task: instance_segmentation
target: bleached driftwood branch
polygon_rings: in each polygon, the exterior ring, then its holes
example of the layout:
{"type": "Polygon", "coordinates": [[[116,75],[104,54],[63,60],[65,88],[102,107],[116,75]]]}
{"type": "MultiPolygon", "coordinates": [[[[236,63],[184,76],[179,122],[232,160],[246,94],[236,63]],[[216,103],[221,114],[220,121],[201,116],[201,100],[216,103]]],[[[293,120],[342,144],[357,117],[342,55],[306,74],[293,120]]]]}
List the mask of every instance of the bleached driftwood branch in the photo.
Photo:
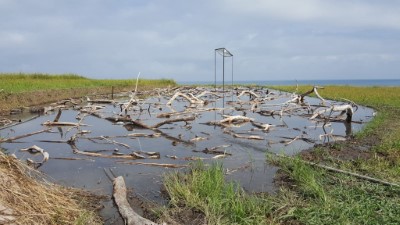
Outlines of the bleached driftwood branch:
{"type": "Polygon", "coordinates": [[[314,113],[310,118],[311,120],[317,118],[315,117],[320,116],[325,113],[329,111],[331,115],[334,112],[341,112],[340,116],[341,114],[342,116],[345,112],[347,116],[346,120],[347,122],[351,122],[353,114],[353,109],[351,105],[334,105],[326,109],[320,110],[314,113]]]}
{"type": "Polygon", "coordinates": [[[42,154],[43,158],[42,161],[38,162],[33,161],[29,159],[26,159],[29,161],[35,164],[42,164],[47,161],[49,160],[49,153],[44,151],[45,150],[35,145],[32,146],[28,148],[23,148],[19,150],[22,151],[27,151],[33,154],[38,153],[42,154]]]}
{"type": "Polygon", "coordinates": [[[316,93],[314,94],[321,100],[323,105],[325,105],[326,100],[320,96],[319,92],[318,94],[318,89],[322,89],[325,87],[313,86],[314,87],[310,90],[300,95],[300,101],[303,102],[304,102],[304,97],[312,93],[316,93]]]}
{"type": "Polygon", "coordinates": [[[46,129],[42,130],[34,132],[27,134],[17,136],[9,138],[5,138],[5,139],[0,138],[0,143],[5,142],[11,142],[15,140],[23,138],[37,134],[45,132],[47,132],[51,129],[46,129]]]}
{"type": "Polygon", "coordinates": [[[204,104],[204,101],[196,97],[189,93],[190,96],[189,96],[185,94],[180,92],[176,92],[166,104],[169,105],[171,105],[174,100],[178,97],[182,97],[186,99],[192,104],[204,104]]]}
{"type": "Polygon", "coordinates": [[[119,176],[114,179],[113,184],[114,191],[113,192],[113,197],[115,202],[118,207],[119,211],[125,222],[125,224],[130,225],[157,225],[157,224],[147,219],[142,217],[133,210],[130,206],[128,201],[127,200],[127,191],[126,187],[125,182],[122,176],[119,176]]]}

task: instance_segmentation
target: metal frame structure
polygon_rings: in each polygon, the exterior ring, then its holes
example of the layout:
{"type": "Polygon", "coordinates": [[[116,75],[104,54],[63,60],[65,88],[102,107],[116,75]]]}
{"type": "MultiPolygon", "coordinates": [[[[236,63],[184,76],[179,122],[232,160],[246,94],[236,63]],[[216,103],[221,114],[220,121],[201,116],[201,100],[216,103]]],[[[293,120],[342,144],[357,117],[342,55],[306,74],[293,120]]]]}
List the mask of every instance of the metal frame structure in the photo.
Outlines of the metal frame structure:
{"type": "Polygon", "coordinates": [[[223,78],[222,82],[223,92],[223,96],[225,93],[225,57],[231,57],[232,61],[232,67],[231,71],[232,81],[231,79],[232,89],[233,87],[233,54],[229,52],[226,48],[219,48],[215,49],[215,83],[214,81],[215,86],[215,90],[216,90],[217,84],[216,85],[217,77],[217,53],[222,56],[222,78],[223,78]]]}

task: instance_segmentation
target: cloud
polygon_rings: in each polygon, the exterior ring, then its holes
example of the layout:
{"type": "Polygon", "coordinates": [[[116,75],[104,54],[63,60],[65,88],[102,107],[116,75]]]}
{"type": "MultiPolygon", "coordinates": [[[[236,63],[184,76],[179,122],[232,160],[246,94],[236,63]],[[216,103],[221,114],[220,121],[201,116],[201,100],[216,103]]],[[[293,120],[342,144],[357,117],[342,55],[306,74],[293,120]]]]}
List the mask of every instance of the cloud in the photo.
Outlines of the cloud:
{"type": "Polygon", "coordinates": [[[34,72],[63,73],[70,72],[98,78],[129,78],[141,71],[144,78],[171,78],[184,81],[195,80],[214,80],[214,48],[226,47],[234,54],[235,78],[240,79],[267,79],[319,78],[321,73],[326,78],[344,78],[351,74],[369,77],[385,74],[389,78],[396,77],[400,67],[399,57],[400,45],[397,38],[400,36],[399,5],[396,1],[313,0],[297,1],[248,0],[190,1],[176,0],[122,1],[96,0],[80,1],[76,0],[64,1],[23,1],[0,0],[0,64],[1,72],[34,72]]]}
{"type": "Polygon", "coordinates": [[[400,29],[400,14],[398,13],[400,9],[400,2],[392,1],[377,1],[335,0],[305,0],[301,1],[283,0],[249,0],[245,1],[239,0],[224,0],[224,3],[230,12],[237,14],[248,15],[253,17],[266,18],[272,18],[300,23],[308,22],[315,23],[323,23],[333,25],[356,27],[390,28],[395,29],[400,29]]]}

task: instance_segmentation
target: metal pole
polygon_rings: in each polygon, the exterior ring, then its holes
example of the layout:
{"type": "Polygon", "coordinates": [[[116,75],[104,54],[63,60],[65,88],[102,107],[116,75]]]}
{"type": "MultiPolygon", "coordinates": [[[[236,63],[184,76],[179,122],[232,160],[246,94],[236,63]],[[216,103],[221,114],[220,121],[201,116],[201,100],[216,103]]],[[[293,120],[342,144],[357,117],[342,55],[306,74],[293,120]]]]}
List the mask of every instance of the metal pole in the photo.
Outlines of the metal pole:
{"type": "Polygon", "coordinates": [[[231,92],[232,96],[232,103],[233,101],[233,55],[232,57],[232,66],[231,70],[232,76],[232,83],[231,87],[232,93],[231,92]]]}
{"type": "Polygon", "coordinates": [[[225,59],[225,48],[223,51],[223,107],[224,109],[224,102],[225,98],[224,97],[225,97],[224,86],[224,73],[225,59]]]}
{"type": "Polygon", "coordinates": [[[215,65],[214,63],[215,71],[215,81],[214,79],[215,87],[215,93],[217,89],[216,80],[217,79],[216,72],[217,74],[216,69],[217,71],[216,66],[216,57],[217,51],[215,48],[215,65]]]}

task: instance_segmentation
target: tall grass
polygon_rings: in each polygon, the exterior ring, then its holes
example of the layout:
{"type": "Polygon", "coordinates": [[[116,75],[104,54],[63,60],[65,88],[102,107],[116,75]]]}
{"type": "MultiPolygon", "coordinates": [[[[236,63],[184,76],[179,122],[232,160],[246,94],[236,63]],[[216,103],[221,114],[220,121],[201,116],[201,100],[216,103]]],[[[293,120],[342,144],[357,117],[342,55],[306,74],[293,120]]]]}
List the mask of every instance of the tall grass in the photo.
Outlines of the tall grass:
{"type": "MultiPolygon", "coordinates": [[[[136,83],[136,79],[117,80],[105,79],[89,79],[78,75],[70,74],[55,75],[43,74],[0,74],[0,91],[8,93],[16,93],[43,90],[74,88],[82,88],[105,87],[117,86],[121,87],[134,86],[136,83]]],[[[149,80],[151,79],[139,79],[139,87],[144,86],[151,86],[158,87],[171,85],[172,86],[176,85],[175,81],[167,79],[149,80]]]]}
{"type": "Polygon", "coordinates": [[[223,168],[221,164],[213,164],[210,168],[206,168],[203,163],[199,161],[192,166],[190,172],[183,174],[176,173],[168,174],[163,181],[171,198],[171,202],[175,207],[183,205],[189,208],[193,208],[204,213],[207,219],[208,224],[266,224],[268,214],[271,210],[271,204],[268,199],[247,195],[238,184],[231,182],[225,182],[223,168]]]}

